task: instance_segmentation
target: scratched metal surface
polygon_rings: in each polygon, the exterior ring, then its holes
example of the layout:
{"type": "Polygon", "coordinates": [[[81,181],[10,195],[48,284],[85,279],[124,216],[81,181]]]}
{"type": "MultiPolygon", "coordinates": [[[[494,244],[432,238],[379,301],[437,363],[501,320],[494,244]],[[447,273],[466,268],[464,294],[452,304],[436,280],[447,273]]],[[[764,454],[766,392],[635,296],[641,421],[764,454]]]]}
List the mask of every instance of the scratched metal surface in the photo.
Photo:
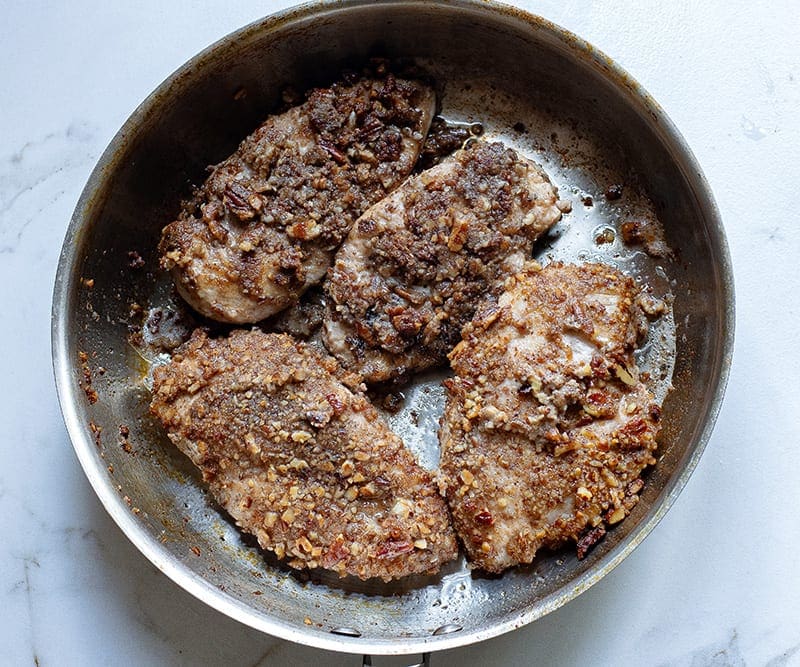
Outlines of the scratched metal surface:
{"type": "MultiPolygon", "coordinates": [[[[688,150],[655,103],[609,61],[580,40],[516,11],[468,1],[435,5],[407,1],[376,5],[348,2],[302,8],[250,26],[197,56],[141,105],[103,156],[79,203],[64,246],[54,296],[54,361],[65,419],[83,467],[108,511],[145,555],[179,584],[221,611],[265,632],[329,649],[369,653],[406,653],[464,645],[519,627],[563,604],[606,574],[653,528],[685,483],[711,430],[724,386],[732,342],[732,286],[724,236],[711,195],[688,150]],[[657,395],[666,397],[660,458],[634,511],[582,562],[571,551],[542,555],[534,563],[491,578],[472,573],[461,558],[434,577],[414,577],[392,584],[293,572],[257,548],[211,500],[190,463],[172,447],[148,414],[150,365],[164,359],[146,345],[132,344],[131,330],[149,308],[179,309],[167,277],[158,272],[155,248],[160,233],[206,165],[221,160],[275,107],[286,84],[301,89],[333,79],[341,67],[377,52],[414,58],[433,75],[439,88],[442,115],[453,121],[483,123],[485,138],[500,138],[542,164],[573,209],[534,250],[539,261],[605,261],[628,271],[674,307],[654,324],[638,359],[657,395]],[[658,220],[675,255],[657,259],[620,239],[619,224],[631,220],[658,220]],[[614,184],[623,184],[623,196],[609,201],[603,194],[614,184]],[[613,231],[614,242],[596,242],[603,230],[613,231]]],[[[404,388],[404,406],[388,422],[429,468],[438,461],[437,424],[442,405],[441,373],[431,373],[404,388]]]]}

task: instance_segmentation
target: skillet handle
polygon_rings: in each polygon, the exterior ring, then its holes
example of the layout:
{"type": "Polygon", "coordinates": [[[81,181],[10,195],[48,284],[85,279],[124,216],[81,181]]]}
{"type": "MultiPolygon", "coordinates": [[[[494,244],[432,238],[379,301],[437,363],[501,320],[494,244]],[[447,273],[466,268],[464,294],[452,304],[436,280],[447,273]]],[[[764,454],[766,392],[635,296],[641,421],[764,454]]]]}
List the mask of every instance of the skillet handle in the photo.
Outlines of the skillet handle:
{"type": "MultiPolygon", "coordinates": [[[[422,661],[409,666],[410,667],[430,667],[430,659],[431,653],[422,653],[422,661]]],[[[372,667],[372,656],[368,655],[364,655],[362,661],[362,667],[372,667]]]]}

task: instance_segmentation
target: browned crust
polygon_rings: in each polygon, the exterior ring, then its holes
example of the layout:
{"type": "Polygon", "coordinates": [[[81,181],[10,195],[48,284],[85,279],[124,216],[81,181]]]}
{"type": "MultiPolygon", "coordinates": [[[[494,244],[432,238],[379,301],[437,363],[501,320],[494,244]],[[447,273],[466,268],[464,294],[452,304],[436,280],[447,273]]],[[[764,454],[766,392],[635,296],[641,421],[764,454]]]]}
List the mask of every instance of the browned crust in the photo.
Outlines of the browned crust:
{"type": "Polygon", "coordinates": [[[505,277],[517,271],[530,256],[534,240],[561,218],[555,189],[539,166],[502,144],[477,141],[436,166],[406,181],[399,189],[361,215],[337,254],[326,288],[330,298],[324,333],[326,345],[345,366],[362,374],[368,382],[377,382],[446,362],[446,355],[460,339],[461,328],[469,321],[482,299],[500,288],[505,277]]]}
{"type": "Polygon", "coordinates": [[[456,529],[473,565],[494,573],[519,563],[530,563],[539,547],[558,547],[576,540],[581,557],[604,535],[603,526],[616,524],[627,515],[639,496],[642,469],[653,463],[661,409],[639,379],[632,355],[643,321],[637,302],[638,289],[633,280],[608,266],[593,264],[578,266],[552,264],[543,269],[534,264],[509,281],[498,305],[483,309],[465,329],[464,339],[449,356],[456,377],[447,382],[448,396],[439,436],[443,448],[439,486],[449,502],[456,529]]]}
{"type": "Polygon", "coordinates": [[[340,369],[335,360],[284,334],[265,334],[258,331],[233,331],[228,338],[211,339],[200,329],[174,356],[172,362],[155,370],[151,410],[162,422],[170,438],[200,468],[212,494],[244,530],[255,535],[261,545],[295,568],[324,568],[363,578],[380,577],[386,580],[435,570],[458,554],[446,506],[428,472],[419,466],[398,437],[391,432],[358,387],[359,378],[340,369]]]}
{"type": "Polygon", "coordinates": [[[211,175],[184,206],[178,218],[164,228],[160,245],[161,265],[172,272],[178,291],[196,310],[213,319],[233,323],[256,322],[293,304],[304,290],[322,278],[333,253],[360,214],[399,184],[413,168],[431,119],[434,102],[433,89],[419,81],[399,78],[380,68],[364,78],[337,82],[328,88],[312,90],[303,104],[270,118],[244,140],[236,152],[211,170],[211,175]]]}

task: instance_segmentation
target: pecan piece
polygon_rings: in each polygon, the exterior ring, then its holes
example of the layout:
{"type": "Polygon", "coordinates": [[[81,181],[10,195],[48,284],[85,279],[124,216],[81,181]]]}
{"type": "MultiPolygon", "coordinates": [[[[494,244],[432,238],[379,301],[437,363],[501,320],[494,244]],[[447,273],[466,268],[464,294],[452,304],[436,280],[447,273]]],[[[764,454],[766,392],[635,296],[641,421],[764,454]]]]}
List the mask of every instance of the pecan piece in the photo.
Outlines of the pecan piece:
{"type": "Polygon", "coordinates": [[[577,542],[577,556],[578,560],[582,560],[606,535],[606,530],[604,526],[598,525],[597,527],[593,528],[583,535],[577,542]]]}
{"type": "Polygon", "coordinates": [[[347,162],[346,156],[340,150],[328,143],[320,139],[319,143],[320,147],[324,149],[338,164],[343,164],[347,162]]]}
{"type": "Polygon", "coordinates": [[[412,543],[408,541],[398,540],[391,540],[384,543],[384,544],[376,553],[377,557],[381,559],[386,559],[395,558],[406,553],[413,551],[414,547],[412,543]]]}
{"type": "Polygon", "coordinates": [[[226,184],[223,196],[223,200],[227,208],[242,221],[250,220],[255,216],[255,212],[249,201],[253,193],[238,182],[232,181],[226,184]]]}

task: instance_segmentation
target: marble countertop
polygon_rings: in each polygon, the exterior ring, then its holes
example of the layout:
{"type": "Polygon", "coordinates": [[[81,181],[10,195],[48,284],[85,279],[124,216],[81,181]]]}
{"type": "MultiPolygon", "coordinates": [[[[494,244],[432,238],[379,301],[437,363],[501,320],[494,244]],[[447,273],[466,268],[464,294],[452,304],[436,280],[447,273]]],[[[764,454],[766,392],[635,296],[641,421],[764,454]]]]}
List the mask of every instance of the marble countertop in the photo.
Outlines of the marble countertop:
{"type": "MultiPolygon", "coordinates": [[[[737,0],[701,2],[542,0],[516,3],[576,32],[618,61],[664,106],[694,151],[714,190],[726,227],[736,275],[738,339],[727,396],[712,439],[689,484],[661,524],[627,560],[581,597],[525,628],[471,647],[434,654],[433,665],[800,665],[800,484],[798,478],[800,443],[800,356],[797,347],[800,236],[794,231],[800,178],[800,13],[792,0],[758,3],[737,0]]],[[[0,304],[7,320],[0,333],[7,361],[0,420],[0,583],[3,611],[0,626],[0,665],[357,665],[357,656],[317,651],[260,634],[205,606],[158,572],[129,542],[104,511],[85,478],[69,442],[57,404],[50,362],[50,300],[58,252],[73,209],[94,163],[132,110],[176,67],[219,37],[288,3],[245,0],[238,3],[74,0],[68,3],[33,1],[3,3],[0,39],[0,304]]],[[[409,658],[379,658],[375,664],[403,665],[409,658]]]]}

